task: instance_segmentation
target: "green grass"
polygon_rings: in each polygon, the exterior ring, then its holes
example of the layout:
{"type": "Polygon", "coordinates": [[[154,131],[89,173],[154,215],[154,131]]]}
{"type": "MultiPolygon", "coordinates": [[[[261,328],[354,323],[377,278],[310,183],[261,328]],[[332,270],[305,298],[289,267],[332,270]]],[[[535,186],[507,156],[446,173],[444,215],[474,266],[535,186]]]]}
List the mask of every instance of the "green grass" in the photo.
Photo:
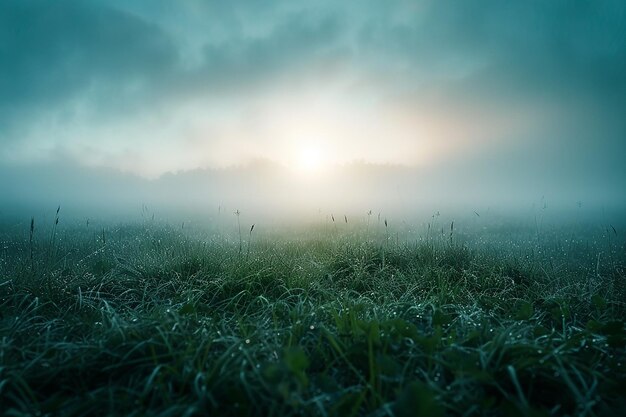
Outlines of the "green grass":
{"type": "Polygon", "coordinates": [[[2,415],[114,415],[187,416],[196,415],[441,416],[445,415],[590,416],[616,415],[626,407],[626,365],[624,320],[626,293],[626,251],[619,241],[555,231],[538,239],[532,228],[514,236],[447,235],[411,240],[380,230],[311,229],[298,234],[252,235],[250,254],[240,253],[238,235],[233,238],[151,224],[122,226],[94,232],[93,226],[54,230],[54,236],[36,228],[32,249],[27,229],[0,234],[0,408],[2,415]]]}

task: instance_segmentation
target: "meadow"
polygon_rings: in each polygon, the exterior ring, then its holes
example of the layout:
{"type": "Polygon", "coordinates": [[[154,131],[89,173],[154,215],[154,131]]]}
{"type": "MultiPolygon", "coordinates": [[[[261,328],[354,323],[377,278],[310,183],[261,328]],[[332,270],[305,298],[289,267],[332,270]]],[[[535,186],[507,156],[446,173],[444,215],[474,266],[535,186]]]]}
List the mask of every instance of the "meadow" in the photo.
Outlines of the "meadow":
{"type": "Polygon", "coordinates": [[[339,217],[334,221],[282,229],[242,223],[240,233],[234,216],[227,231],[148,219],[125,223],[29,219],[0,226],[0,414],[7,416],[88,415],[169,416],[222,415],[262,416],[612,416],[626,409],[626,333],[623,325],[626,308],[626,252],[624,238],[611,225],[567,225],[537,228],[535,224],[504,223],[470,228],[433,217],[409,234],[408,226],[368,216],[353,224],[339,217]]]}

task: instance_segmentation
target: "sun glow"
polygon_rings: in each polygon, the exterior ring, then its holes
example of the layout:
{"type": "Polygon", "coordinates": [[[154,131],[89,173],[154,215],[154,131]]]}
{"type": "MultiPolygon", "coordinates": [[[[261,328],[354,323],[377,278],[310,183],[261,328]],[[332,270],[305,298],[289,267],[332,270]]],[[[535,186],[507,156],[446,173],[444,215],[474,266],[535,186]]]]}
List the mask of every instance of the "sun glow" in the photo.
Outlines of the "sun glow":
{"type": "Polygon", "coordinates": [[[298,150],[295,163],[295,167],[298,171],[308,174],[318,173],[323,169],[326,162],[323,152],[318,147],[312,146],[305,146],[298,150]]]}

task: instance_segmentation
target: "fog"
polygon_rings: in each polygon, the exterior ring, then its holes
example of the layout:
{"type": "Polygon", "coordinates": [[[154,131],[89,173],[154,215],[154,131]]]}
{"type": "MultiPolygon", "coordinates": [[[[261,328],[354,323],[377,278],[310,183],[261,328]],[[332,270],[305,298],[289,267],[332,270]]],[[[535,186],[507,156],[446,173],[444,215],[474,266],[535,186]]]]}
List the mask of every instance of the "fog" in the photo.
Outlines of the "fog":
{"type": "Polygon", "coordinates": [[[400,222],[422,223],[438,212],[447,219],[471,219],[477,217],[494,220],[531,221],[539,214],[558,223],[572,221],[609,222],[614,225],[623,223],[626,202],[619,184],[604,183],[602,187],[594,183],[592,178],[581,178],[578,187],[566,187],[560,178],[548,178],[540,173],[495,163],[479,170],[469,163],[432,169],[387,165],[374,165],[361,162],[326,168],[323,172],[303,173],[266,161],[257,161],[248,165],[224,169],[208,169],[166,174],[156,179],[149,179],[108,169],[83,168],[69,164],[53,164],[22,168],[2,169],[0,177],[0,187],[3,197],[0,204],[0,216],[17,220],[29,219],[32,215],[52,217],[57,207],[62,206],[64,218],[114,219],[118,221],[144,220],[148,217],[176,222],[187,221],[210,223],[218,218],[229,219],[239,210],[246,222],[272,224],[329,222],[333,216],[337,222],[344,222],[344,215],[353,221],[364,222],[370,210],[372,219],[381,216],[396,225],[400,222]]]}

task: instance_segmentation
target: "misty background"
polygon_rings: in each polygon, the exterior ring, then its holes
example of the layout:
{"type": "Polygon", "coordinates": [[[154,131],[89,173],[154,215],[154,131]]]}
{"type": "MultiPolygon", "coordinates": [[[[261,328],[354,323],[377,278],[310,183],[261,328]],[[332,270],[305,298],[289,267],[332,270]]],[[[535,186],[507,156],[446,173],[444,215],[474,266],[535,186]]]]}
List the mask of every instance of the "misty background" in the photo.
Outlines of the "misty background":
{"type": "Polygon", "coordinates": [[[452,3],[436,1],[353,2],[245,1],[59,1],[0,1],[0,216],[22,217],[63,206],[64,212],[79,215],[136,215],[146,204],[158,213],[210,213],[239,210],[253,217],[308,216],[354,213],[362,217],[368,210],[399,216],[428,216],[437,211],[471,216],[489,211],[528,215],[547,208],[561,216],[609,216],[612,223],[624,222],[626,192],[626,4],[621,1],[586,2],[580,1],[528,2],[478,1],[452,3]],[[301,156],[314,149],[316,166],[303,169],[301,156]]]}

